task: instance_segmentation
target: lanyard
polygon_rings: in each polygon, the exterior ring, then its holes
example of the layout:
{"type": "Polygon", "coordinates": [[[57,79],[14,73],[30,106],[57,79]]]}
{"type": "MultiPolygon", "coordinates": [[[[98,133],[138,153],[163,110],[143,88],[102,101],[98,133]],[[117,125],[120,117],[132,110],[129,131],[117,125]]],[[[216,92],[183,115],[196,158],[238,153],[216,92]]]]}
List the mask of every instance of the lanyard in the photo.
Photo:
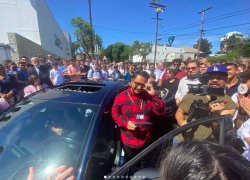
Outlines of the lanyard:
{"type": "MultiPolygon", "coordinates": [[[[128,93],[128,89],[127,91],[128,95],[133,103],[135,105],[136,105],[132,98],[131,97],[129,91],[128,93]]],[[[140,112],[142,110],[143,100],[141,101],[141,105],[140,112]]]]}

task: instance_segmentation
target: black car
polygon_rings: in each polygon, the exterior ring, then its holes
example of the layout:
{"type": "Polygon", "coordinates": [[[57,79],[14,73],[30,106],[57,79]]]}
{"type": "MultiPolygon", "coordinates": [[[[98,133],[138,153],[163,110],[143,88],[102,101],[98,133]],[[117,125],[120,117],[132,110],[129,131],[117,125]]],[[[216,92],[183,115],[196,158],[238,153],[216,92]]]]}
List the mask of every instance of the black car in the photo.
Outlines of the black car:
{"type": "Polygon", "coordinates": [[[74,168],[74,173],[75,179],[91,179],[95,180],[104,178],[104,175],[112,173],[115,168],[119,166],[121,154],[121,143],[118,130],[111,115],[111,110],[116,94],[127,88],[125,84],[121,82],[104,81],[100,82],[85,81],[85,82],[66,83],[52,88],[41,90],[25,98],[21,101],[13,105],[1,114],[0,123],[0,180],[17,180],[27,179],[30,167],[34,167],[36,171],[35,179],[45,179],[52,170],[61,165],[74,168]]]}
{"type": "Polygon", "coordinates": [[[199,125],[209,123],[216,121],[221,125],[219,143],[224,145],[225,126],[226,122],[231,121],[229,116],[224,116],[205,119],[195,121],[175,130],[174,131],[172,126],[174,122],[172,115],[162,116],[153,115],[151,119],[153,123],[152,129],[154,142],[146,149],[130,161],[126,162],[120,138],[120,132],[111,115],[111,109],[116,95],[120,92],[128,88],[123,82],[103,81],[99,82],[86,81],[84,82],[66,83],[52,88],[41,90],[27,97],[20,102],[13,105],[0,115],[0,180],[17,180],[27,179],[30,167],[34,167],[36,171],[35,179],[46,179],[47,175],[54,169],[62,165],[75,168],[73,174],[76,179],[92,180],[113,179],[133,179],[140,180],[148,178],[158,178],[159,159],[161,158],[162,150],[173,145],[174,140],[174,136],[189,128],[193,128],[199,125]]]}

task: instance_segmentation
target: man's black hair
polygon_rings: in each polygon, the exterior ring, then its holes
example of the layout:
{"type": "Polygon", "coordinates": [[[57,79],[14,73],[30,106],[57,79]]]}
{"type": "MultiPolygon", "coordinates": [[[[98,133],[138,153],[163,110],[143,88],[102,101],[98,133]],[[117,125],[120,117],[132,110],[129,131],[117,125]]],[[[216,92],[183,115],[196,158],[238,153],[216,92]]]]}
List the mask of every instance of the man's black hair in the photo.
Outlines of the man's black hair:
{"type": "Polygon", "coordinates": [[[181,180],[179,179],[192,180],[197,179],[210,180],[214,179],[219,180],[233,179],[242,180],[249,179],[250,169],[250,162],[244,157],[234,149],[228,146],[221,146],[217,144],[207,141],[193,141],[187,140],[181,142],[174,146],[170,149],[168,148],[161,159],[160,172],[160,178],[158,179],[165,180],[181,180]]]}
{"type": "Polygon", "coordinates": [[[22,58],[26,58],[27,60],[29,59],[25,56],[21,56],[21,60],[22,58]]]}
{"type": "Polygon", "coordinates": [[[60,58],[59,57],[55,57],[54,60],[56,61],[60,61],[60,58]]]}
{"type": "Polygon", "coordinates": [[[32,67],[30,68],[34,67],[34,65],[29,63],[25,66],[30,67],[32,67]]]}
{"type": "Polygon", "coordinates": [[[149,66],[153,65],[155,67],[154,63],[150,63],[149,66]]]}
{"type": "Polygon", "coordinates": [[[59,65],[58,62],[54,62],[53,61],[52,66],[58,66],[59,65]]]}
{"type": "Polygon", "coordinates": [[[139,75],[143,77],[148,81],[149,77],[150,77],[148,73],[145,71],[136,71],[132,77],[131,79],[134,79],[139,75]]]}
{"type": "Polygon", "coordinates": [[[165,62],[164,65],[165,67],[169,67],[173,64],[170,62],[165,62]]]}
{"type": "Polygon", "coordinates": [[[152,73],[150,75],[151,78],[156,79],[156,74],[152,73]]]}
{"type": "Polygon", "coordinates": [[[238,65],[234,63],[227,63],[225,64],[226,68],[228,66],[234,66],[236,70],[238,69],[238,65]]]}
{"type": "Polygon", "coordinates": [[[176,62],[180,64],[178,65],[181,65],[182,59],[175,59],[171,62],[174,64],[176,62]]]}
{"type": "Polygon", "coordinates": [[[226,64],[228,62],[225,60],[221,60],[220,63],[223,64],[223,63],[226,64]]]}

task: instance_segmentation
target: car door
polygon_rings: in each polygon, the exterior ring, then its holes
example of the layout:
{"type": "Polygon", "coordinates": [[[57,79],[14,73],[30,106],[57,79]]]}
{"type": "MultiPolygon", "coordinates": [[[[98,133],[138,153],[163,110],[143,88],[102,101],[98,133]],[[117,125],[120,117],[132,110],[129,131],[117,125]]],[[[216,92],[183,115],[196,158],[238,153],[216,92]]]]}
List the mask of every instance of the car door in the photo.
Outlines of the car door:
{"type": "Polygon", "coordinates": [[[120,162],[121,150],[121,143],[119,130],[112,117],[111,112],[111,111],[116,95],[123,90],[125,89],[121,87],[121,89],[112,95],[109,100],[104,106],[104,109],[102,114],[100,123],[98,125],[97,131],[92,149],[91,150],[91,156],[90,160],[88,164],[87,171],[86,180],[97,180],[102,179],[108,174],[112,173],[116,168],[119,164],[120,162]]]}
{"type": "Polygon", "coordinates": [[[120,180],[141,180],[145,179],[150,180],[155,180],[159,179],[159,173],[160,161],[162,157],[166,151],[166,149],[172,146],[176,143],[178,143],[176,137],[182,135],[186,131],[199,127],[199,126],[208,125],[215,122],[219,124],[219,129],[218,136],[214,137],[214,142],[215,142],[221,145],[228,144],[232,144],[232,139],[228,137],[230,133],[225,130],[232,125],[232,117],[229,115],[225,115],[223,116],[210,117],[201,119],[191,122],[186,125],[176,129],[170,132],[153,143],[139,154],[128,162],[122,167],[117,171],[105,177],[105,179],[120,180]]]}

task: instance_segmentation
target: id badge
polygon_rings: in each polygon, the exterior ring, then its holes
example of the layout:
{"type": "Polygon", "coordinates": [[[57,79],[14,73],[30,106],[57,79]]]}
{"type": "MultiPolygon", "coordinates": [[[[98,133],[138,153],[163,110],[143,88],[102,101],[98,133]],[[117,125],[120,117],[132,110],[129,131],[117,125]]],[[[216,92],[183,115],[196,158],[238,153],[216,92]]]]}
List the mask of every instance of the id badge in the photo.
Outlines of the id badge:
{"type": "Polygon", "coordinates": [[[144,115],[142,114],[137,114],[137,119],[141,119],[140,120],[144,119],[144,115]]]}

